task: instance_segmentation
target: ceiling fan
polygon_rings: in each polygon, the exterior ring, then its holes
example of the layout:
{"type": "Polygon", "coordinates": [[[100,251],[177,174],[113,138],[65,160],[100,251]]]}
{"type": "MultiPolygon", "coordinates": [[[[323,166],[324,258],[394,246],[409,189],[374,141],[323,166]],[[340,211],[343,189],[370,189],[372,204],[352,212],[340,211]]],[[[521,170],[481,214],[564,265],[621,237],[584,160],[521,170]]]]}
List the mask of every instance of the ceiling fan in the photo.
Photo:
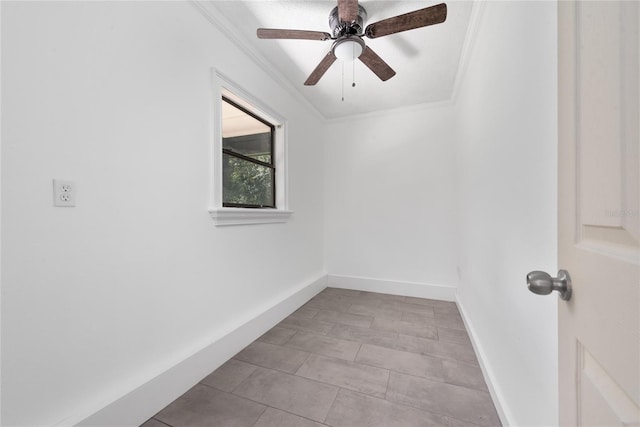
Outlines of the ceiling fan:
{"type": "Polygon", "coordinates": [[[364,26],[367,15],[366,10],[358,4],[358,0],[337,0],[337,6],[329,13],[329,23],[332,33],[318,31],[258,28],[257,37],[261,39],[297,39],[322,41],[329,40],[334,40],[331,49],[320,62],[307,79],[304,85],[315,85],[337,59],[358,59],[383,81],[388,80],[396,74],[392,68],[369,47],[365,43],[362,37],[375,38],[441,23],[446,20],[447,12],[447,7],[444,3],[389,18],[364,26]]]}

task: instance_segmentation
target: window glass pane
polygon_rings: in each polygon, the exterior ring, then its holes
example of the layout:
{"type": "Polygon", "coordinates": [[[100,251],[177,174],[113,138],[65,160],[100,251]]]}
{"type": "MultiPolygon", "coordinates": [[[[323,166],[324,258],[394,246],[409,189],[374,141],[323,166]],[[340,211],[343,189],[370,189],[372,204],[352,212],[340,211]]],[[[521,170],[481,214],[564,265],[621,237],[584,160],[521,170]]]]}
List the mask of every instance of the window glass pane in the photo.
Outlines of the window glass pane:
{"type": "Polygon", "coordinates": [[[271,145],[272,141],[270,132],[257,134],[223,138],[223,149],[229,149],[233,151],[262,161],[268,163],[272,164],[271,151],[271,145]]]}
{"type": "Polygon", "coordinates": [[[228,102],[223,99],[222,104],[222,126],[223,148],[232,150],[239,153],[252,157],[259,157],[264,161],[271,163],[272,141],[272,127],[266,124],[228,102]]]}
{"type": "Polygon", "coordinates": [[[239,158],[227,154],[223,154],[223,204],[236,204],[267,207],[275,207],[273,187],[274,177],[274,169],[264,166],[239,158]]]}

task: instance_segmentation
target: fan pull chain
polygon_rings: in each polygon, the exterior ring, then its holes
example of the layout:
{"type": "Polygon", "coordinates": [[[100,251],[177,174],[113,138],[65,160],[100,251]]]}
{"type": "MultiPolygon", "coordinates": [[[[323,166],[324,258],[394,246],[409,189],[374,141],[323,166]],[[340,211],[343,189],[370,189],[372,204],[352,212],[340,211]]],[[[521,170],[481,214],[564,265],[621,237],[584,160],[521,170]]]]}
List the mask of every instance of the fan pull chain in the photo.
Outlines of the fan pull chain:
{"type": "Polygon", "coordinates": [[[355,59],[351,62],[353,63],[353,67],[352,82],[352,87],[354,87],[356,86],[355,79],[355,59]]]}
{"type": "Polygon", "coordinates": [[[344,61],[340,61],[342,62],[342,102],[344,102],[344,61]]]}

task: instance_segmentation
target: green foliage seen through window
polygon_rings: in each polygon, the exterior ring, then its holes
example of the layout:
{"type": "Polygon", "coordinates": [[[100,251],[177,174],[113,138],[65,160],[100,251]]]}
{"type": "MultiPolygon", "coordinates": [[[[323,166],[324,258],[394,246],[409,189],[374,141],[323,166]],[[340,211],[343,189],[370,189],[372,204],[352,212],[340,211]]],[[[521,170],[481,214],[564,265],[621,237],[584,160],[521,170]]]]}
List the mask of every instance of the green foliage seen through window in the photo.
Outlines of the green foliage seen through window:
{"type": "MultiPolygon", "coordinates": [[[[274,205],[272,184],[274,179],[272,169],[240,158],[225,154],[223,158],[223,185],[224,203],[231,204],[252,205],[265,207],[273,207],[274,205]]],[[[271,155],[258,155],[253,157],[264,162],[269,162],[271,155]]]]}

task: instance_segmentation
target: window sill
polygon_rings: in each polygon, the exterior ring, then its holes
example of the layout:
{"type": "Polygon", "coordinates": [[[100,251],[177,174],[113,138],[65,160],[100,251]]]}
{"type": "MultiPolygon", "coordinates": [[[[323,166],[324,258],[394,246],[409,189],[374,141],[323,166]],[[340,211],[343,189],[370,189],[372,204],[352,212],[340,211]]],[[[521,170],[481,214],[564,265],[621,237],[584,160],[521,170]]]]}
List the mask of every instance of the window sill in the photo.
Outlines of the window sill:
{"type": "Polygon", "coordinates": [[[234,208],[210,208],[209,212],[216,226],[242,225],[257,224],[282,223],[288,222],[293,212],[288,210],[268,209],[234,208]]]}

